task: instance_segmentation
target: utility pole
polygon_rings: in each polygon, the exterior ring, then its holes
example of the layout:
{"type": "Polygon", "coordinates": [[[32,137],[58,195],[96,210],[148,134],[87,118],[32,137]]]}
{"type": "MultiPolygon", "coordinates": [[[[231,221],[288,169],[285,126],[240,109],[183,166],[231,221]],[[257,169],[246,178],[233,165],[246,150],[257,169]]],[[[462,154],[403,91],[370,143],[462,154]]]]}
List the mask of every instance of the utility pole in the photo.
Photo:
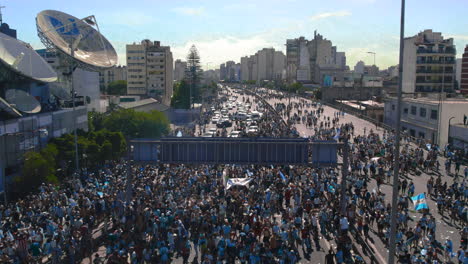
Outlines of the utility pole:
{"type": "Polygon", "coordinates": [[[394,264],[395,260],[396,244],[397,222],[397,204],[399,191],[398,188],[399,180],[400,158],[400,143],[401,121],[401,112],[402,90],[403,73],[404,43],[404,34],[405,12],[405,0],[401,0],[401,11],[400,34],[400,43],[399,66],[399,81],[397,101],[396,125],[396,129],[394,149],[394,166],[393,189],[392,196],[391,219],[390,236],[389,247],[388,264],[394,264]]]}
{"type": "Polygon", "coordinates": [[[343,164],[342,171],[341,192],[341,198],[340,202],[341,206],[341,213],[343,217],[344,215],[345,217],[347,208],[346,203],[347,182],[348,168],[349,168],[348,159],[349,150],[348,147],[348,134],[346,133],[345,135],[343,149],[343,164]]]}
{"type": "Polygon", "coordinates": [[[0,6],[0,25],[4,24],[3,23],[3,19],[2,12],[1,10],[7,7],[5,6],[0,6]]]}

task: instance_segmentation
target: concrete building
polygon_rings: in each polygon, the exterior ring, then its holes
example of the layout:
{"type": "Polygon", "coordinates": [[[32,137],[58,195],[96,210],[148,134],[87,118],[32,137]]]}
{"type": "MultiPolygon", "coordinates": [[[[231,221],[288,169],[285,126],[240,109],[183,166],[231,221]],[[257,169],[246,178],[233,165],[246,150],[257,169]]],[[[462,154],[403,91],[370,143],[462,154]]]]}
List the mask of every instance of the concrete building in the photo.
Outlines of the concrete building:
{"type": "Polygon", "coordinates": [[[272,48],[265,48],[258,51],[255,55],[247,56],[241,58],[241,81],[254,81],[259,82],[265,80],[271,81],[272,80],[279,80],[283,79],[283,74],[285,70],[286,58],[283,53],[272,48]]]}
{"type": "Polygon", "coordinates": [[[155,98],[165,104],[169,104],[173,93],[173,60],[172,53],[169,46],[161,46],[159,41],[144,40],[139,44],[132,44],[126,45],[127,57],[127,94],[132,95],[142,95],[155,98]]]}
{"type": "Polygon", "coordinates": [[[354,67],[354,72],[360,74],[364,74],[365,67],[365,63],[362,61],[358,61],[354,67]]]}
{"type": "Polygon", "coordinates": [[[220,70],[218,69],[214,70],[207,70],[203,72],[203,76],[202,83],[207,84],[211,84],[209,83],[214,82],[216,83],[220,81],[220,70]]]}
{"type": "Polygon", "coordinates": [[[105,70],[99,72],[99,86],[101,90],[102,91],[106,91],[108,87],[109,83],[116,81],[122,80],[126,81],[127,79],[127,67],[125,66],[119,66],[121,65],[105,70]]]}
{"type": "MultiPolygon", "coordinates": [[[[100,88],[100,80],[98,72],[93,72],[84,70],[78,67],[73,73],[73,82],[74,88],[78,97],[83,97],[82,101],[86,103],[89,111],[96,111],[101,112],[100,95],[101,95],[100,88]]],[[[71,89],[68,77],[62,73],[68,72],[68,66],[61,63],[61,57],[54,52],[50,52],[44,49],[36,50],[39,55],[43,57],[58,74],[58,79],[57,84],[70,92],[71,92],[71,89]]]]}
{"type": "Polygon", "coordinates": [[[314,32],[314,38],[310,41],[302,37],[295,39],[288,39],[286,42],[286,69],[287,81],[291,83],[292,82],[298,81],[306,83],[310,82],[319,84],[323,83],[324,79],[341,81],[342,75],[346,69],[346,57],[344,52],[337,52],[337,47],[332,45],[331,41],[326,39],[321,35],[314,32]]]}
{"type": "Polygon", "coordinates": [[[460,87],[461,93],[466,94],[468,94],[468,45],[466,45],[461,64],[460,79],[460,87]]]}
{"type": "Polygon", "coordinates": [[[185,77],[185,73],[187,66],[187,62],[186,62],[179,59],[175,61],[174,66],[174,80],[176,81],[180,81],[184,79],[185,77]]]}
{"type": "MultiPolygon", "coordinates": [[[[468,100],[464,98],[447,98],[445,93],[428,93],[425,97],[418,95],[409,95],[402,100],[401,120],[402,130],[406,131],[409,136],[425,139],[428,143],[437,144],[442,147],[448,143],[449,121],[453,124],[459,123],[463,123],[464,114],[468,113],[468,100]]],[[[396,97],[389,97],[384,100],[385,104],[384,111],[384,123],[395,128],[396,122],[396,97]]]]}
{"type": "Polygon", "coordinates": [[[453,38],[444,39],[441,33],[430,30],[425,30],[412,37],[405,38],[404,42],[403,79],[403,93],[426,92],[454,92],[455,68],[455,58],[456,50],[453,42],[453,38]]]}
{"type": "Polygon", "coordinates": [[[227,78],[227,72],[225,63],[224,63],[220,65],[220,80],[226,80],[227,78]]]}
{"type": "Polygon", "coordinates": [[[230,82],[235,81],[236,70],[235,67],[236,63],[233,61],[227,61],[225,65],[226,65],[226,73],[225,80],[230,81],[230,82]]]}
{"type": "Polygon", "coordinates": [[[0,32],[9,36],[16,39],[17,37],[17,31],[15,29],[11,29],[7,23],[1,23],[0,21],[0,32]]]}
{"type": "Polygon", "coordinates": [[[452,121],[450,126],[449,133],[449,138],[448,140],[451,145],[455,148],[461,150],[463,150],[465,154],[465,157],[468,153],[468,126],[463,124],[464,123],[457,123],[453,124],[452,121]]]}

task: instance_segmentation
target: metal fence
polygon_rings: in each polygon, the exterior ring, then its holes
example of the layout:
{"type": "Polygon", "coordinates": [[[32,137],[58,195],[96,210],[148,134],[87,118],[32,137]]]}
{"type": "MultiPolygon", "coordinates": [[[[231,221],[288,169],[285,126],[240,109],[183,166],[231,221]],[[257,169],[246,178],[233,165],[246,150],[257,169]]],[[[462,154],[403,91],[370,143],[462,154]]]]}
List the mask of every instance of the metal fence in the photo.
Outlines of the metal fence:
{"type": "Polygon", "coordinates": [[[129,144],[131,147],[131,159],[138,162],[186,163],[215,164],[307,164],[332,166],[337,164],[337,150],[339,143],[332,141],[309,142],[308,139],[300,138],[287,138],[283,139],[271,138],[164,138],[160,140],[144,139],[131,140],[129,144]]]}

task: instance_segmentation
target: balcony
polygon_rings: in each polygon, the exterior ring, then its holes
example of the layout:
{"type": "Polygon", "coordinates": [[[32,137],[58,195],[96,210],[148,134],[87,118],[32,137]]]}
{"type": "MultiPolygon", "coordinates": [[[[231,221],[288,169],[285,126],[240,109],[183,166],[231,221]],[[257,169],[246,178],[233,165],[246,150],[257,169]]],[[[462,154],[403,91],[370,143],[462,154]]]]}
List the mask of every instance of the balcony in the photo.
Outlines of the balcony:
{"type": "Polygon", "coordinates": [[[448,74],[452,74],[455,72],[452,70],[447,70],[444,72],[441,70],[428,70],[420,69],[415,71],[417,72],[415,73],[422,74],[443,74],[441,73],[448,74]]]}
{"type": "Polygon", "coordinates": [[[454,60],[450,61],[437,61],[433,60],[419,61],[417,59],[416,64],[454,64],[455,62],[454,60]]]}
{"type": "Polygon", "coordinates": [[[421,49],[417,49],[417,54],[456,54],[456,51],[453,49],[439,50],[421,49]]]}

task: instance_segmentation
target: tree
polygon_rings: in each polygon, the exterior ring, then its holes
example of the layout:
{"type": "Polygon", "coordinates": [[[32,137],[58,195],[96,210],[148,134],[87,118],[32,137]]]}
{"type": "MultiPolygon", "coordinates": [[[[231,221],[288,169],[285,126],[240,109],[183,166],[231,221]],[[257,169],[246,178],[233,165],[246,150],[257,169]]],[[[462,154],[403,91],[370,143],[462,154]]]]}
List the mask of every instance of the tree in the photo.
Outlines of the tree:
{"type": "Polygon", "coordinates": [[[116,80],[118,81],[114,81],[108,84],[107,93],[107,94],[112,95],[126,95],[127,93],[127,81],[123,80],[116,80]]]}
{"type": "Polygon", "coordinates": [[[177,82],[174,86],[174,91],[173,96],[171,100],[171,105],[173,108],[180,109],[189,109],[190,107],[190,102],[189,97],[190,91],[190,87],[186,81],[182,80],[183,81],[177,82]]]}
{"type": "Polygon", "coordinates": [[[169,131],[169,121],[164,113],[157,111],[152,111],[148,113],[135,111],[131,109],[122,109],[113,112],[105,118],[104,125],[109,131],[118,132],[122,132],[125,137],[132,138],[159,137],[168,133],[169,131]]]}
{"type": "Polygon", "coordinates": [[[187,68],[185,74],[185,78],[188,83],[190,87],[189,94],[193,99],[192,101],[188,100],[192,103],[201,101],[201,96],[200,85],[203,74],[203,72],[201,68],[200,59],[197,48],[193,44],[187,56],[187,68]]]}
{"type": "Polygon", "coordinates": [[[296,82],[294,83],[289,85],[288,87],[288,91],[296,93],[303,93],[305,89],[304,88],[303,84],[301,83],[296,82]]]}

